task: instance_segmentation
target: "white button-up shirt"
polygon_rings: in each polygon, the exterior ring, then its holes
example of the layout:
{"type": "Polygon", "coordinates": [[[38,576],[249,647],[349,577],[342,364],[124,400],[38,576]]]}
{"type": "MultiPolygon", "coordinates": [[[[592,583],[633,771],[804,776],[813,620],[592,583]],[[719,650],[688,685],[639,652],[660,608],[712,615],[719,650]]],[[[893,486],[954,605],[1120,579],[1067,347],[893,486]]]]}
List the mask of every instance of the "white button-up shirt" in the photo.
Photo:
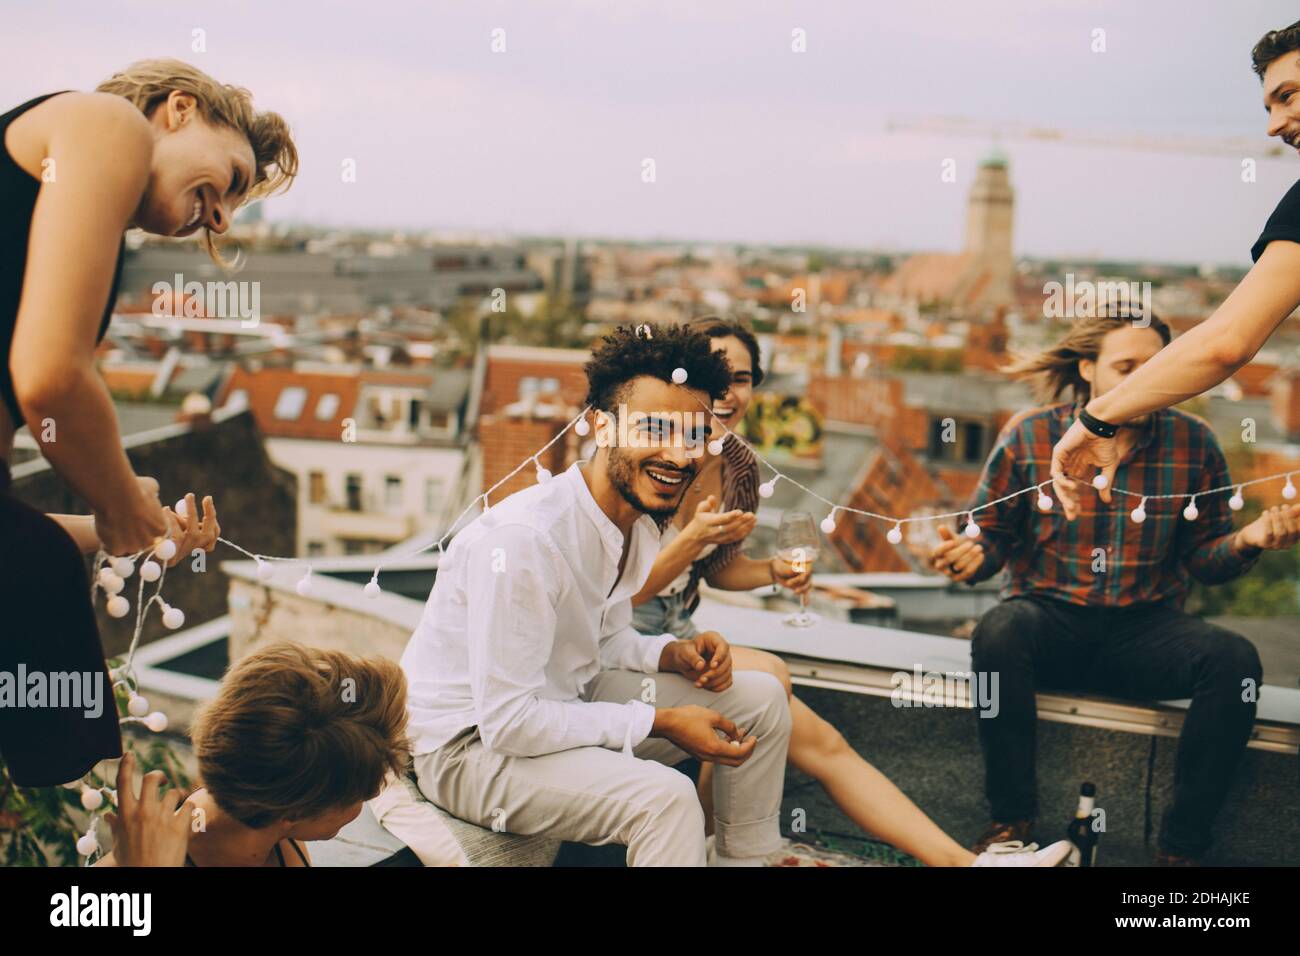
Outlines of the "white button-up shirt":
{"type": "Polygon", "coordinates": [[[582,689],[603,668],[656,673],[662,651],[673,635],[645,636],[633,629],[631,597],[644,585],[659,551],[659,530],[650,515],[640,515],[632,528],[628,561],[618,577],[625,537],[596,503],[576,463],[550,481],[513,494],[458,533],[442,559],[424,614],[400,661],[409,685],[410,730],[416,755],[436,750],[468,728],[477,727],[485,747],[512,756],[533,756],[585,746],[620,748],[642,742],[653,728],[654,706],[638,700],[623,703],[583,701],[582,689]]]}

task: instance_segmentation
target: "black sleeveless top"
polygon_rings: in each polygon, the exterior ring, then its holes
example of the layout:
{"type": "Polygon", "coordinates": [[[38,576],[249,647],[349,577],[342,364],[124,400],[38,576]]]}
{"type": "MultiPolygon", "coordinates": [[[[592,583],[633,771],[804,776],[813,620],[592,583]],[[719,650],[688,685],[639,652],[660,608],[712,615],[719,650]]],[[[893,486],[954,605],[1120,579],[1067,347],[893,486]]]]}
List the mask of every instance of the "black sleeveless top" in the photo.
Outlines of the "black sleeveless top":
{"type": "MultiPolygon", "coordinates": [[[[15,162],[3,141],[10,123],[30,109],[61,93],[52,93],[35,98],[0,116],[0,397],[8,408],[15,428],[22,427],[23,417],[13,387],[10,366],[10,353],[22,291],[33,211],[42,183],[30,175],[15,162]]],[[[102,340],[110,321],[121,277],[124,254],[124,240],[119,247],[114,275],[96,342],[102,340]]]]}

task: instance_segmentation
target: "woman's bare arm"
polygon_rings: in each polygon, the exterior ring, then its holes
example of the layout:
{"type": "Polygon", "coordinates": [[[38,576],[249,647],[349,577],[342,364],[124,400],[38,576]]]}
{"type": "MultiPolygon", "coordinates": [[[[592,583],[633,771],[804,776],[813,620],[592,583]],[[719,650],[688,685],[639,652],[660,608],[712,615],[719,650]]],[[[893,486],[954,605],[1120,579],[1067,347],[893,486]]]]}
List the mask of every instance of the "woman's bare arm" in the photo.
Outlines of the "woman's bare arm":
{"type": "Polygon", "coordinates": [[[146,187],[152,155],[152,134],[142,113],[123,98],[100,94],[70,94],[47,125],[46,155],[52,180],[43,182],[32,219],[24,284],[9,357],[14,387],[27,423],[46,458],[98,514],[113,515],[122,523],[144,522],[161,535],[168,529],[155,503],[152,507],[140,490],[122,447],[111,397],[94,367],[95,338],[109,292],[121,237],[146,187]]]}

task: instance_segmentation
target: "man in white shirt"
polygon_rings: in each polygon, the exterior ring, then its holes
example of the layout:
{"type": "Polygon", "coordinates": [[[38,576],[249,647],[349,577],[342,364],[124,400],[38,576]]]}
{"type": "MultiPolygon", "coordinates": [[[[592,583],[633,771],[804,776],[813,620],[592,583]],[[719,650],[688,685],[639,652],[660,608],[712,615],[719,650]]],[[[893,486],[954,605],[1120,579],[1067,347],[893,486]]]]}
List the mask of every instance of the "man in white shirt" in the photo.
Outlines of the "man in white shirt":
{"type": "Polygon", "coordinates": [[[425,796],[451,814],[479,825],[518,834],[544,833],[577,842],[626,844],[629,866],[706,864],[703,810],[689,778],[670,767],[690,755],[715,764],[716,865],[756,865],[781,844],[778,824],[790,721],[784,689],[774,676],[760,671],[732,672],[729,646],[715,631],[688,640],[640,635],[632,626],[631,598],[645,582],[659,549],[658,519],[676,511],[708,438],[708,410],[730,382],[730,369],[706,338],[681,326],[620,328],[600,342],[586,368],[599,448],[591,459],[506,499],[457,534],[443,559],[421,622],[404,654],[418,785],[425,796]],[[684,386],[672,382],[676,370],[687,372],[684,386]]]}

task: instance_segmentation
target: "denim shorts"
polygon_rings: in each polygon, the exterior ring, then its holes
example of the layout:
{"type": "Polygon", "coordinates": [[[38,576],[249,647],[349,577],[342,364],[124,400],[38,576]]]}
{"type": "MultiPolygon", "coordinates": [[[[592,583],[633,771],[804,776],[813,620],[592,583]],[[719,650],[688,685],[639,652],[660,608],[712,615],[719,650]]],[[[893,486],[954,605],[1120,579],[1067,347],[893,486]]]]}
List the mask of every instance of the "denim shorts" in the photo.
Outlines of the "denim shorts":
{"type": "Polygon", "coordinates": [[[693,638],[699,633],[692,620],[691,613],[685,606],[684,592],[669,596],[657,595],[646,602],[633,608],[633,627],[642,634],[655,635],[670,633],[679,638],[693,638]]]}

